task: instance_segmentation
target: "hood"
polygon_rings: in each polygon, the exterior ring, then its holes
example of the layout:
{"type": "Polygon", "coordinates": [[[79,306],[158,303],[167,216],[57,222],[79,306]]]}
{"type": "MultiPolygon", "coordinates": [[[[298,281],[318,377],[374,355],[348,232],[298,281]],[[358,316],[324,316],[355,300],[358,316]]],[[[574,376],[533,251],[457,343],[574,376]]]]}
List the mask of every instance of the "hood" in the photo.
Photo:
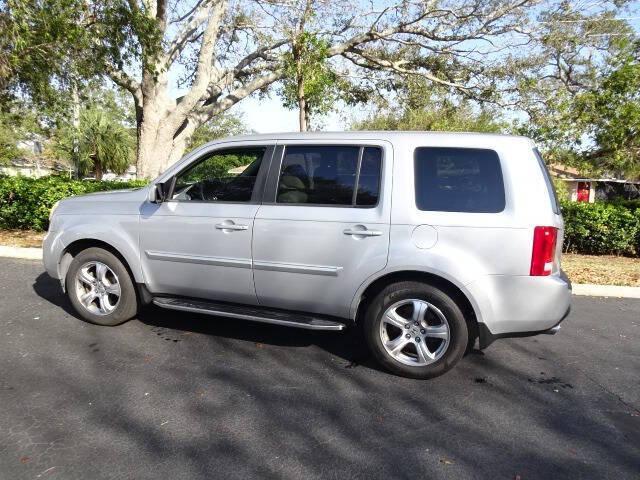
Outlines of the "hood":
{"type": "Polygon", "coordinates": [[[96,192],[88,194],[70,197],[61,200],[56,209],[56,214],[77,215],[84,215],[88,214],[93,215],[128,214],[139,214],[141,207],[148,198],[149,185],[141,188],[126,190],[119,190],[100,192],[96,192]]]}
{"type": "Polygon", "coordinates": [[[146,198],[147,194],[148,186],[130,189],[114,190],[95,192],[69,197],[62,200],[62,202],[83,202],[87,201],[94,202],[111,202],[128,201],[140,198],[146,198]]]}

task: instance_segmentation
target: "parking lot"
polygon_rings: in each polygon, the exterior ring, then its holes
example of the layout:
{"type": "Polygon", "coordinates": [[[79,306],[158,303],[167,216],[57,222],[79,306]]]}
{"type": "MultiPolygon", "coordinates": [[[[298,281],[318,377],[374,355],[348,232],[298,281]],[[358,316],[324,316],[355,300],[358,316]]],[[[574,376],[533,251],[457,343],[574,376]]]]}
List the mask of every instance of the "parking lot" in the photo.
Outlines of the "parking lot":
{"type": "Polygon", "coordinates": [[[312,332],[150,308],[133,321],[115,328],[93,326],[77,319],[55,281],[49,278],[38,261],[0,259],[0,479],[293,478],[501,478],[505,479],[572,478],[640,478],[640,300],[575,297],[573,311],[558,335],[496,341],[487,351],[469,353],[453,371],[434,381],[420,381],[395,377],[377,369],[367,357],[356,333],[312,332]]]}

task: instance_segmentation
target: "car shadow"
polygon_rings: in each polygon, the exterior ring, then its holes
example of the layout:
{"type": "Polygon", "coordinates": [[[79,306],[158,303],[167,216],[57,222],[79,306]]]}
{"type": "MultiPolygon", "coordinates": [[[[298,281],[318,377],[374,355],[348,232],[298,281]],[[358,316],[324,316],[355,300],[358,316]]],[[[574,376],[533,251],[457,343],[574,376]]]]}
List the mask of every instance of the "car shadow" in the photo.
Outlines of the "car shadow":
{"type": "Polygon", "coordinates": [[[77,314],[68,298],[63,292],[59,281],[51,277],[46,273],[41,273],[35,280],[33,287],[34,292],[41,298],[61,308],[67,314],[81,320],[81,319],[77,314]]]}
{"type": "MultiPolygon", "coordinates": [[[[341,332],[308,330],[194,313],[169,310],[150,305],[142,309],[135,318],[155,331],[159,328],[251,342],[259,344],[287,347],[303,347],[316,346],[346,361],[348,367],[363,366],[376,370],[380,370],[367,351],[361,329],[356,326],[341,332]]],[[[43,273],[36,278],[32,288],[38,296],[59,307],[67,313],[80,321],[84,321],[75,311],[68,298],[62,291],[58,281],[43,273]]]]}

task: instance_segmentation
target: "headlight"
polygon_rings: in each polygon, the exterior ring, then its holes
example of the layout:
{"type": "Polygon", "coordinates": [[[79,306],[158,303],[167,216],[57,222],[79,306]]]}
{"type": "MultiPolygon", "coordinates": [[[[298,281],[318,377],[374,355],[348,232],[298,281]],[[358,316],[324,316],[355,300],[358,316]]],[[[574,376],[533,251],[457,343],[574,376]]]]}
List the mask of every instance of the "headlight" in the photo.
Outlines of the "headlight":
{"type": "Polygon", "coordinates": [[[60,201],[56,201],[50,211],[49,219],[49,223],[51,223],[52,220],[55,213],[55,211],[59,205],[60,201]]]}

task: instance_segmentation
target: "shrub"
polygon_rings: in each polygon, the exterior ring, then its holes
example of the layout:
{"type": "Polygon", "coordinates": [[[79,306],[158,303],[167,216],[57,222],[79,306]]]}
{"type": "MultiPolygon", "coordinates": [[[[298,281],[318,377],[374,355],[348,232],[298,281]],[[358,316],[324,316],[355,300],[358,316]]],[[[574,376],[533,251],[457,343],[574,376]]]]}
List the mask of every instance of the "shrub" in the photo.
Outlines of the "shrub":
{"type": "Polygon", "coordinates": [[[611,204],[622,206],[627,208],[631,210],[640,209],[640,199],[629,200],[621,199],[616,199],[612,200],[608,200],[607,203],[613,203],[611,204]]]}
{"type": "Polygon", "coordinates": [[[562,208],[565,224],[565,231],[564,250],[570,252],[590,254],[640,255],[640,208],[628,208],[623,205],[601,202],[591,204],[578,202],[562,202],[562,208]]]}
{"type": "Polygon", "coordinates": [[[0,176],[0,228],[6,228],[46,230],[48,226],[48,219],[50,211],[55,202],[66,197],[101,191],[141,187],[145,185],[147,181],[129,181],[125,182],[111,181],[72,180],[59,176],[46,176],[38,179],[18,176],[16,177],[0,176]]]}

